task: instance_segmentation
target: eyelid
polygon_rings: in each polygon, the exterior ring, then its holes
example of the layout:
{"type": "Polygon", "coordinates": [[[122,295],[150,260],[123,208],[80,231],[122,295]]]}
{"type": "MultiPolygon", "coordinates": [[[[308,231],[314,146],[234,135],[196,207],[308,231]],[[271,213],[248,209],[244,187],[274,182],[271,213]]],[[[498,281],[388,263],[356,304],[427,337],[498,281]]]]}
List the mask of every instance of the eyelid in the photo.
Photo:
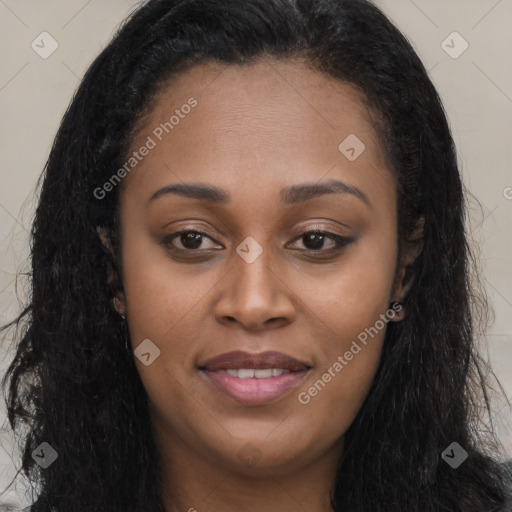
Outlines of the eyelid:
{"type": "MultiPolygon", "coordinates": [[[[314,254],[319,257],[339,253],[346,246],[355,240],[352,236],[343,235],[329,230],[330,229],[320,225],[320,223],[316,223],[311,226],[302,228],[294,238],[288,243],[294,243],[302,237],[311,233],[317,233],[334,242],[336,246],[326,249],[324,248],[316,250],[310,249],[299,249],[299,253],[314,254]]],[[[194,252],[197,256],[220,249],[183,249],[172,246],[172,242],[175,238],[179,238],[182,233],[194,233],[209,239],[216,244],[220,245],[224,248],[211,234],[199,228],[190,226],[185,226],[170,234],[163,238],[162,245],[172,252],[182,253],[189,253],[193,258],[194,252]]]]}
{"type": "MultiPolygon", "coordinates": [[[[303,224],[298,227],[297,230],[299,234],[302,234],[313,231],[317,231],[329,233],[334,234],[338,236],[349,236],[345,233],[332,232],[335,228],[330,224],[329,224],[324,221],[317,221],[310,224],[303,224]]],[[[350,228],[349,227],[338,222],[336,222],[346,230],[350,228]]]]}

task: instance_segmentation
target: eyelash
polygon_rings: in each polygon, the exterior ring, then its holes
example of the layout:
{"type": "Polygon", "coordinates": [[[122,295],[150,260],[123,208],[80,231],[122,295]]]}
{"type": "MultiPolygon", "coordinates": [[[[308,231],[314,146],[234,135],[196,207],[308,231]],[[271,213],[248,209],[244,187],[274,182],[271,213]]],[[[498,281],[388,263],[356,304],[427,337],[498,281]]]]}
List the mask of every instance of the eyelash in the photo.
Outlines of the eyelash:
{"type": "MultiPolygon", "coordinates": [[[[309,234],[316,234],[324,236],[336,242],[336,247],[327,250],[323,249],[316,250],[308,249],[302,251],[302,252],[316,255],[325,256],[340,252],[347,245],[354,241],[354,239],[335,234],[330,232],[317,229],[313,229],[303,232],[291,241],[294,242],[309,234]]],[[[186,228],[175,232],[166,236],[162,242],[165,247],[172,252],[185,253],[198,253],[211,251],[216,249],[209,249],[205,250],[195,249],[181,249],[171,245],[172,240],[181,236],[182,234],[191,233],[197,234],[208,238],[214,242],[217,243],[209,234],[197,229],[190,229],[186,228]]]]}

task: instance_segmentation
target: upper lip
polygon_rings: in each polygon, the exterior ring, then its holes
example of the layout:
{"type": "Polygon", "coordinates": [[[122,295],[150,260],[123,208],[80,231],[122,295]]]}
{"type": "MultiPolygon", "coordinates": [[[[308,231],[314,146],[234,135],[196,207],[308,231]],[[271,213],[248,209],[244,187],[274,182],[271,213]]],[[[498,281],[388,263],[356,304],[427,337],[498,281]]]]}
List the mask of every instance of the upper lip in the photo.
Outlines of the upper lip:
{"type": "Polygon", "coordinates": [[[210,371],[214,371],[232,369],[269,369],[273,368],[294,371],[308,370],[311,367],[307,364],[283,353],[274,351],[269,351],[253,354],[242,351],[231,351],[233,352],[224,353],[209,359],[198,367],[210,371]]]}

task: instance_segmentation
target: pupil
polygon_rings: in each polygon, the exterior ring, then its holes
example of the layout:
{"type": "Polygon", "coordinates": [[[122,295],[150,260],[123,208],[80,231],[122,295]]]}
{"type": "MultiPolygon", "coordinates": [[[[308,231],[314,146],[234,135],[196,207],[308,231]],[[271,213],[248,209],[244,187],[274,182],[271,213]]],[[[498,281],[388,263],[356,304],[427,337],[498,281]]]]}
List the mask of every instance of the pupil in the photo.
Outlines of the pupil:
{"type": "Polygon", "coordinates": [[[306,235],[304,235],[304,241],[306,246],[308,246],[308,242],[312,242],[308,248],[311,249],[321,249],[323,244],[324,235],[323,234],[315,233],[310,233],[306,235]]]}
{"type": "Polygon", "coordinates": [[[199,233],[186,233],[181,235],[181,242],[185,248],[194,249],[200,247],[202,240],[202,235],[199,233]]]}

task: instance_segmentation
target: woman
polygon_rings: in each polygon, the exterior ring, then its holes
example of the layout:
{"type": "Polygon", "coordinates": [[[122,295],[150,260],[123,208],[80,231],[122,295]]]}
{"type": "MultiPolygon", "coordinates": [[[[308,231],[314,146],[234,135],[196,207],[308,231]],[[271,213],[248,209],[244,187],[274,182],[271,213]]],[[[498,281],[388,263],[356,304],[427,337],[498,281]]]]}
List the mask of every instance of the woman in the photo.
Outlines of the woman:
{"type": "Polygon", "coordinates": [[[28,426],[22,469],[40,489],[30,511],[176,511],[180,510],[435,511],[506,511],[511,477],[501,464],[493,436],[483,438],[478,408],[489,405],[475,344],[484,307],[479,292],[469,283],[472,259],[464,229],[464,198],[453,142],[438,95],[410,44],[376,7],[365,0],[199,0],[193,1],[151,0],[135,12],[88,70],[63,120],[46,167],[33,229],[31,302],[18,319],[21,330],[16,356],[7,373],[9,420],[14,427],[28,426]]]}

